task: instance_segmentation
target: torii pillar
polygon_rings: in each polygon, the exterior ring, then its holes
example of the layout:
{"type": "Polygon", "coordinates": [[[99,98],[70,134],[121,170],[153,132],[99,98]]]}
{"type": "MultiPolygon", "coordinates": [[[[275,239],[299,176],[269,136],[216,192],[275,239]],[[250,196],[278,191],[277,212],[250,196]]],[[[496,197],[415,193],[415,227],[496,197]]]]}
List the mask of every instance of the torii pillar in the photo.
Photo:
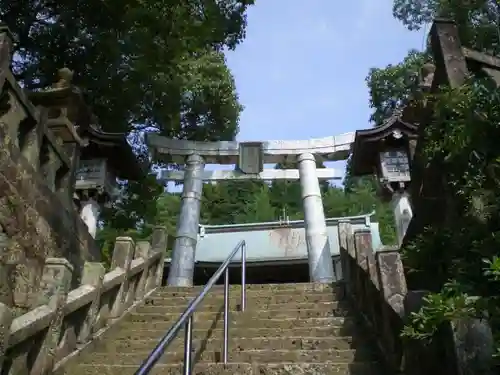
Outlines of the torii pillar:
{"type": "Polygon", "coordinates": [[[304,214],[304,222],[308,255],[308,260],[310,280],[314,282],[325,283],[331,283],[335,281],[333,265],[331,258],[331,253],[329,240],[327,232],[325,217],[316,165],[316,160],[314,154],[310,153],[303,153],[298,156],[298,161],[299,173],[304,214]]]}
{"type": "Polygon", "coordinates": [[[173,251],[171,264],[167,281],[169,286],[181,286],[183,287],[192,286],[193,282],[196,249],[200,215],[203,181],[204,160],[202,156],[196,154],[192,154],[186,158],[186,162],[179,219],[177,225],[177,229],[176,238],[173,251]]]}

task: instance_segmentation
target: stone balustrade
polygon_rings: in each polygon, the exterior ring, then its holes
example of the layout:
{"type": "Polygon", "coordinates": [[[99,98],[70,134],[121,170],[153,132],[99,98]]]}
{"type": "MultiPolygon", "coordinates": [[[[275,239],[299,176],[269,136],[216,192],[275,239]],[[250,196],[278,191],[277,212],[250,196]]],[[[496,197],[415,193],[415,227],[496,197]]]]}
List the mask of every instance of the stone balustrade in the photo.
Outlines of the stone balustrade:
{"type": "Polygon", "coordinates": [[[66,258],[46,258],[38,296],[38,306],[23,315],[16,317],[8,306],[0,303],[0,374],[17,375],[21,374],[40,375],[52,373],[62,366],[71,354],[91,341],[96,334],[110,327],[135,303],[141,301],[156,288],[161,285],[164,255],[166,250],[166,232],[164,228],[155,228],[151,243],[142,240],[136,243],[129,237],[118,237],[115,244],[110,271],[106,273],[103,264],[95,262],[85,262],[80,286],[70,291],[73,267],[66,258]]]}
{"type": "Polygon", "coordinates": [[[398,248],[385,248],[373,253],[370,230],[361,229],[353,231],[349,223],[339,223],[340,254],[347,294],[369,329],[390,372],[411,375],[441,374],[445,375],[486,374],[495,374],[492,369],[493,339],[488,323],[483,319],[463,319],[444,324],[429,341],[413,340],[401,337],[402,330],[410,314],[421,308],[426,291],[408,291],[402,260],[398,248]]]}
{"type": "Polygon", "coordinates": [[[35,172],[40,173],[51,191],[56,193],[72,191],[73,181],[67,177],[71,171],[71,162],[61,142],[57,141],[54,135],[47,126],[48,114],[48,109],[43,107],[35,107],[28,99],[25,92],[17,82],[9,68],[12,51],[12,40],[9,30],[3,25],[0,29],[0,71],[1,75],[0,86],[0,137],[3,141],[2,147],[8,150],[14,148],[19,150],[21,154],[35,172]]]}
{"type": "Polygon", "coordinates": [[[51,130],[49,107],[42,105],[35,106],[29,99],[26,92],[16,81],[10,69],[10,64],[12,57],[12,35],[5,26],[0,26],[0,234],[0,302],[14,309],[15,316],[25,313],[36,307],[36,300],[45,258],[64,257],[74,266],[72,288],[79,285],[84,262],[99,260],[100,252],[87,227],[73,207],[74,162],[66,149],[66,144],[51,130]]]}

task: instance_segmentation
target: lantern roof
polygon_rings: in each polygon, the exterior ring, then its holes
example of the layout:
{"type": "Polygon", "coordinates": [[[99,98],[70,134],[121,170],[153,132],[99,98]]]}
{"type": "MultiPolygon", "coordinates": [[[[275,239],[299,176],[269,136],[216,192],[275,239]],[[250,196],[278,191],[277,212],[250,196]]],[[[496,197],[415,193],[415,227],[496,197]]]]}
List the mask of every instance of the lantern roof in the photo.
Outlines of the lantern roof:
{"type": "Polygon", "coordinates": [[[378,163],[378,154],[386,139],[391,138],[397,140],[405,140],[406,142],[418,138],[418,126],[407,122],[403,122],[399,113],[392,117],[380,126],[356,131],[351,153],[351,171],[354,176],[372,174],[378,163]]]}

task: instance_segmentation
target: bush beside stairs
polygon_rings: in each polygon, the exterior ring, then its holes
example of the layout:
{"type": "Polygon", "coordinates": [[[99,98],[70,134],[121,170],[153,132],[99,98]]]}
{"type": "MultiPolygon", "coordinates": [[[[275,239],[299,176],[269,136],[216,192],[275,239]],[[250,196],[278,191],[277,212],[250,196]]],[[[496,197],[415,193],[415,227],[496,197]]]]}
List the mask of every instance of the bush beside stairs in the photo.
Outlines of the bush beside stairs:
{"type": "MultiPolygon", "coordinates": [[[[342,284],[269,284],[247,285],[247,310],[239,313],[241,286],[230,286],[229,361],[227,365],[222,364],[223,312],[223,286],[215,286],[207,296],[194,316],[193,335],[194,374],[261,375],[309,374],[372,375],[386,374],[382,370],[374,348],[344,296],[342,284]]],[[[133,375],[141,363],[184,310],[190,301],[201,291],[201,287],[185,288],[162,287],[156,291],[111,329],[82,351],[61,373],[65,375],[133,375]]],[[[182,374],[184,334],[182,330],[151,373],[155,375],[182,374]]]]}

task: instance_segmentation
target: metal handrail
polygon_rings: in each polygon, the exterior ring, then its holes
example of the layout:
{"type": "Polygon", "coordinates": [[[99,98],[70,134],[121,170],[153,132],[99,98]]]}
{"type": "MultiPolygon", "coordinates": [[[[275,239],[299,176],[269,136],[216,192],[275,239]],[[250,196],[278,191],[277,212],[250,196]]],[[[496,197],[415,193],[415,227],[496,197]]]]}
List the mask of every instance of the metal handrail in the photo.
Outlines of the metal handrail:
{"type": "Polygon", "coordinates": [[[224,335],[223,340],[223,363],[227,365],[228,359],[228,334],[229,302],[229,265],[241,248],[241,311],[245,311],[246,305],[246,243],[243,239],[237,245],[206,284],[198,296],[192,300],[186,309],[157,345],[135,373],[135,375],[146,375],[150,372],[169,346],[177,336],[181,328],[185,326],[184,361],[184,366],[183,375],[190,375],[192,371],[192,344],[193,314],[196,310],[198,306],[221,276],[225,273],[224,284],[224,320],[223,331],[224,335]]]}

